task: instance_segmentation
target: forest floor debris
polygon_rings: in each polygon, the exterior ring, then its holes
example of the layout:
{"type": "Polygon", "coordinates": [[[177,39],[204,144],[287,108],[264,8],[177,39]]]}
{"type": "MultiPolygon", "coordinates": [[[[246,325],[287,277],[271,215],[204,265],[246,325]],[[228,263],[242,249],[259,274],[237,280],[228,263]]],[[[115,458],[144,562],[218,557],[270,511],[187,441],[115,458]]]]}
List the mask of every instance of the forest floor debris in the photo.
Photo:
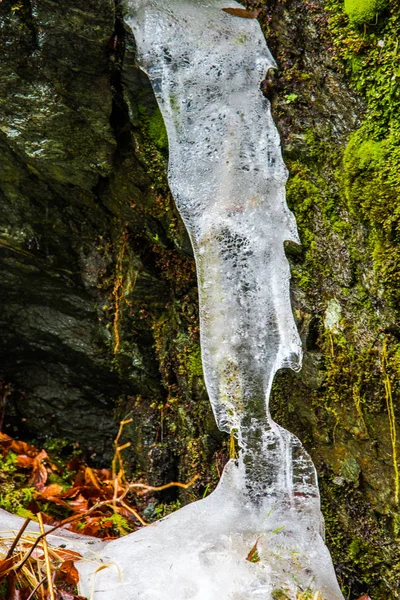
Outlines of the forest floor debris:
{"type": "Polygon", "coordinates": [[[197,475],[187,484],[173,482],[160,486],[152,486],[142,482],[129,482],[121,454],[130,444],[119,444],[123,428],[130,420],[121,422],[114,444],[114,457],[110,469],[94,469],[85,464],[81,458],[74,457],[62,468],[43,450],[0,432],[0,453],[2,460],[0,479],[3,483],[0,504],[8,510],[13,510],[26,519],[18,534],[0,531],[0,600],[80,600],[76,587],[80,577],[73,563],[82,558],[80,554],[69,549],[51,547],[45,539],[49,534],[62,527],[76,533],[111,540],[148,524],[141,514],[146,506],[146,495],[173,487],[188,488],[197,480],[197,475]],[[40,532],[26,532],[26,527],[32,521],[38,522],[40,532]]]}

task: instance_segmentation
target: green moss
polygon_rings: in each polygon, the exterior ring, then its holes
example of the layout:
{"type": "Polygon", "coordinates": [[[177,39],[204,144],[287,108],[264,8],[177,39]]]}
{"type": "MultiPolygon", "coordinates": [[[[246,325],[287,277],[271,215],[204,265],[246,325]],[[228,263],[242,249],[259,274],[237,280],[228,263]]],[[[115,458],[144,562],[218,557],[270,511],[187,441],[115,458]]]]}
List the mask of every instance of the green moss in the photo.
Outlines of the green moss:
{"type": "MultiPolygon", "coordinates": [[[[329,93],[336,103],[350,97],[349,104],[343,103],[342,117],[347,133],[323,129],[317,118],[303,126],[301,104],[291,113],[283,95],[294,90],[304,97],[303,89],[294,78],[308,68],[278,39],[281,61],[287,58],[285,87],[271,100],[275,119],[283,132],[285,160],[290,172],[287,190],[288,204],[295,214],[303,247],[297,252],[291,252],[295,314],[305,347],[304,368],[300,374],[278,373],[274,382],[270,408],[274,419],[299,437],[310,453],[318,471],[328,544],[345,597],[354,599],[366,594],[372,598],[392,600],[398,597],[399,559],[398,535],[400,518],[396,495],[396,476],[393,451],[393,412],[387,400],[382,368],[383,345],[388,342],[388,379],[393,389],[394,414],[398,416],[399,404],[398,310],[400,305],[400,98],[399,76],[400,4],[391,0],[389,9],[375,18],[384,3],[346,2],[346,8],[372,6],[372,11],[362,27],[344,14],[344,0],[324,0],[331,36],[321,28],[318,34],[335,48],[326,60],[307,44],[314,84],[319,63],[327,66],[332,58],[343,77],[329,93]],[[326,318],[333,301],[342,308],[334,328],[326,318]],[[360,119],[347,119],[347,110],[360,119]],[[349,97],[345,92],[347,82],[350,88],[349,97]]],[[[288,12],[298,5],[288,0],[283,4],[288,12]]],[[[323,100],[323,110],[330,112],[328,94],[323,100]]],[[[305,2],[301,29],[306,27],[307,11],[305,2]]],[[[318,112],[316,98],[310,110],[313,116],[318,112]]]]}
{"type": "Polygon", "coordinates": [[[17,457],[13,452],[9,452],[6,457],[2,459],[0,466],[0,486],[1,490],[0,497],[0,507],[10,512],[19,514],[33,498],[35,491],[33,487],[28,485],[27,478],[18,473],[17,464],[17,457]]]}
{"type": "Polygon", "coordinates": [[[0,507],[10,512],[23,516],[23,512],[25,508],[33,499],[35,492],[34,488],[28,486],[19,488],[17,482],[13,481],[9,483],[4,483],[2,486],[2,492],[0,496],[0,507]]]}
{"type": "Polygon", "coordinates": [[[360,25],[371,21],[387,6],[387,2],[384,0],[345,0],[345,11],[352,23],[360,25]]]}
{"type": "Polygon", "coordinates": [[[271,595],[273,600],[288,600],[289,598],[289,596],[283,591],[279,589],[275,589],[272,591],[272,595],[271,595]]]}
{"type": "Polygon", "coordinates": [[[187,368],[189,377],[192,381],[194,377],[203,377],[203,371],[201,353],[200,345],[196,345],[196,346],[191,352],[188,357],[187,362],[187,368]]]}
{"type": "Polygon", "coordinates": [[[389,231],[398,221],[400,217],[400,204],[398,200],[398,194],[400,187],[400,176],[399,172],[400,160],[399,146],[400,136],[397,132],[391,133],[383,140],[376,140],[371,138],[366,128],[362,128],[351,135],[344,156],[343,160],[344,178],[344,189],[350,208],[361,213],[362,218],[374,225],[389,231]]]}
{"type": "Polygon", "coordinates": [[[390,9],[384,18],[361,29],[343,18],[343,5],[342,0],[326,0],[326,7],[330,13],[330,27],[337,60],[341,60],[357,91],[361,93],[366,102],[366,111],[363,120],[371,139],[382,139],[398,131],[400,126],[400,91],[398,83],[399,72],[398,53],[398,41],[400,34],[400,5],[395,2],[391,3],[390,9]]]}
{"type": "MultiPolygon", "coordinates": [[[[164,121],[160,110],[157,106],[152,113],[148,108],[140,104],[138,106],[138,110],[140,117],[140,127],[142,134],[149,139],[150,143],[155,145],[158,150],[164,151],[168,151],[168,139],[164,121]]],[[[161,169],[160,176],[165,178],[165,164],[163,163],[163,165],[161,169]]]]}
{"type": "Polygon", "coordinates": [[[287,186],[287,194],[288,204],[296,210],[296,220],[301,233],[302,243],[308,248],[316,238],[311,228],[312,224],[313,212],[315,206],[318,202],[320,195],[318,190],[311,180],[309,172],[297,165],[292,164],[292,175],[289,180],[287,186]]]}
{"type": "Polygon", "coordinates": [[[371,513],[370,509],[364,505],[361,491],[356,491],[349,485],[338,485],[325,476],[320,480],[323,503],[322,508],[325,519],[327,538],[327,542],[335,562],[345,597],[356,597],[361,593],[368,592],[373,597],[388,600],[393,600],[397,597],[396,590],[399,573],[399,551],[397,543],[390,538],[389,518],[381,517],[377,520],[371,513]]]}
{"type": "Polygon", "coordinates": [[[103,524],[107,523],[107,527],[111,521],[115,530],[116,535],[123,536],[131,533],[133,529],[131,525],[127,519],[118,513],[114,513],[113,515],[105,517],[99,521],[103,524]]]}
{"type": "Polygon", "coordinates": [[[157,108],[155,112],[152,115],[149,120],[149,135],[157,147],[163,150],[168,150],[168,140],[167,133],[161,111],[157,108]]]}
{"type": "Polygon", "coordinates": [[[400,252],[399,248],[400,236],[400,174],[399,134],[396,130],[382,140],[370,139],[368,129],[364,127],[352,134],[344,154],[343,165],[343,184],[345,196],[350,210],[368,226],[368,244],[373,261],[375,290],[377,295],[386,297],[395,307],[400,300],[400,252]]]}

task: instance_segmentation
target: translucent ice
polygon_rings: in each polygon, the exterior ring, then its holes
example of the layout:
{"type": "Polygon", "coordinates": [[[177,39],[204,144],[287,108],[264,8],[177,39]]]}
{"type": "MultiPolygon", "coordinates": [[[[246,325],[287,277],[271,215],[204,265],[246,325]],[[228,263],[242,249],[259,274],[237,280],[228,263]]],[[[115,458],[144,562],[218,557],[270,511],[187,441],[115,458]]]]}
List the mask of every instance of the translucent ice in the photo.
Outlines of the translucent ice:
{"type": "Polygon", "coordinates": [[[219,427],[226,431],[244,427],[249,415],[258,420],[265,419],[270,386],[275,371],[282,366],[299,367],[301,350],[289,300],[289,270],[283,248],[284,239],[298,241],[295,221],[285,202],[286,169],[281,156],[279,136],[272,119],[269,104],[260,90],[260,83],[274,63],[257,20],[236,18],[220,9],[227,6],[239,6],[235,2],[183,0],[142,2],[131,0],[132,13],[127,23],[132,27],[137,44],[139,64],[149,76],[167,128],[169,143],[169,183],[177,205],[189,232],[195,252],[199,283],[202,355],[207,388],[219,427]]]}
{"type": "Polygon", "coordinates": [[[80,563],[80,574],[84,583],[83,590],[87,595],[94,589],[94,600],[248,600],[252,599],[329,600],[343,599],[336,582],[330,557],[322,539],[307,516],[289,505],[274,505],[266,501],[256,510],[243,491],[244,472],[232,462],[227,465],[217,490],[205,499],[184,507],[162,521],[123,538],[110,542],[101,555],[101,559],[109,568],[96,571],[102,564],[98,561],[80,563]],[[276,596],[278,589],[285,595],[276,596]]]}
{"type": "Polygon", "coordinates": [[[243,8],[232,0],[128,0],[128,23],[135,34],[139,65],[149,76],[166,125],[169,141],[169,184],[193,242],[198,274],[202,355],[206,384],[219,428],[237,435],[241,452],[238,460],[228,463],[218,487],[209,497],[183,508],[157,524],[96,548],[96,555],[83,547],[86,559],[79,564],[81,592],[94,600],[237,600],[286,598],[292,600],[343,600],[324,539],[315,467],[298,439],[272,421],[267,404],[274,375],[279,367],[301,368],[301,346],[291,310],[289,291],[290,272],[283,248],[284,240],[298,241],[295,221],[285,202],[286,169],[281,156],[279,137],[272,119],[269,104],[260,91],[260,83],[274,62],[257,21],[228,14],[222,8],[243,8]]]}

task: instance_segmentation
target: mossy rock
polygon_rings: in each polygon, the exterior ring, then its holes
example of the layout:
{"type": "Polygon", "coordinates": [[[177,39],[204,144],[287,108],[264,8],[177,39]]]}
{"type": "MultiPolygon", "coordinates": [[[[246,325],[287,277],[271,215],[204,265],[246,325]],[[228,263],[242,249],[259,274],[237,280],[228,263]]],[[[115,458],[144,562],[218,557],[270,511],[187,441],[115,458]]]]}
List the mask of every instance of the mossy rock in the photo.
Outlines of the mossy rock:
{"type": "Polygon", "coordinates": [[[158,108],[149,119],[149,136],[160,150],[168,150],[168,140],[167,133],[161,113],[158,108]]]}
{"type": "Polygon", "coordinates": [[[359,25],[362,25],[375,19],[378,14],[387,6],[386,0],[345,0],[345,12],[348,16],[351,23],[359,25]]]}

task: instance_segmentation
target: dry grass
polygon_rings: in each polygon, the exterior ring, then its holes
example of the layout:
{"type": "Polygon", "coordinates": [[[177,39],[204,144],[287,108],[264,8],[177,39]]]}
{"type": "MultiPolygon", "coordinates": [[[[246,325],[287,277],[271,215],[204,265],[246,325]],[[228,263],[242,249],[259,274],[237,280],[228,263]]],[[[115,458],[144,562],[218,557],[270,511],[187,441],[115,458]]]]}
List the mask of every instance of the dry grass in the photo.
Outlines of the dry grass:
{"type": "Polygon", "coordinates": [[[77,593],[77,584],[80,578],[73,562],[83,558],[76,552],[65,549],[51,547],[47,542],[47,536],[62,527],[85,534],[104,536],[104,531],[113,526],[120,519],[133,519],[141,526],[148,525],[136,507],[140,498],[148,493],[162,491],[171,487],[190,488],[198,478],[197,474],[189,483],[171,482],[161,486],[151,486],[142,482],[130,483],[127,478],[121,452],[131,444],[119,444],[124,426],[132,420],[126,420],[121,422],[114,444],[115,449],[111,469],[95,469],[82,465],[79,470],[72,488],[65,491],[59,484],[47,484],[47,478],[52,466],[45,451],[41,451],[23,442],[16,441],[4,434],[0,434],[0,442],[3,447],[3,456],[11,449],[17,456],[17,460],[22,468],[31,470],[31,480],[36,490],[36,501],[44,501],[69,510],[72,514],[63,520],[57,521],[39,511],[34,518],[38,521],[39,533],[26,532],[26,528],[31,519],[27,518],[18,534],[0,531],[0,600],[77,600],[81,598],[77,593]],[[45,523],[52,525],[46,532],[44,528],[45,523]],[[107,526],[107,520],[112,524],[107,526]]]}
{"type": "Polygon", "coordinates": [[[0,532],[0,581],[1,587],[0,598],[6,600],[76,600],[80,598],[75,591],[79,578],[74,562],[82,557],[76,552],[62,548],[54,548],[48,545],[41,515],[38,515],[41,533],[26,532],[26,527],[30,520],[26,520],[16,537],[14,533],[0,532]]]}

